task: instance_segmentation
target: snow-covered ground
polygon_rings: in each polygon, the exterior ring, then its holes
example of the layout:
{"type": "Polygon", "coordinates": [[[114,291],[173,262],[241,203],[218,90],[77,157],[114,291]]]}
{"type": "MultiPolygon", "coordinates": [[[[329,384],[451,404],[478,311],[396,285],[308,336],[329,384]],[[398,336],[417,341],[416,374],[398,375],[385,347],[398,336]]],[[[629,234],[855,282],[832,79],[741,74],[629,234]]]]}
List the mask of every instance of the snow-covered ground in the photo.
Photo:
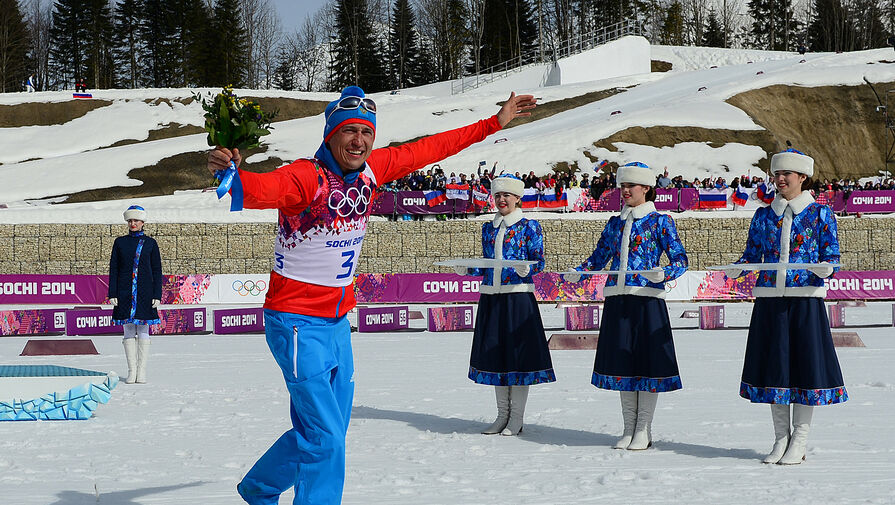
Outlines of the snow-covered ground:
{"type": "MultiPolygon", "coordinates": [[[[741,92],[778,84],[806,86],[860,85],[865,77],[872,82],[895,81],[895,66],[878,63],[892,56],[889,48],[840,54],[814,52],[803,57],[793,53],[666,46],[652,46],[650,58],[674,63],[674,71],[663,73],[648,73],[541,88],[545,67],[532,67],[464,94],[450,96],[450,82],[403,90],[397,95],[373,94],[379,105],[376,147],[462,126],[494,114],[509,92],[534,93],[543,104],[615,87],[626,88],[625,92],[498,133],[439,164],[448,172],[474,172],[482,160],[508,171],[546,173],[557,162],[577,163],[586,170],[593,164],[584,153],[618,162],[637,160],[686,178],[758,174],[757,163],[766,155],[759,147],[736,144],[714,147],[704,143],[685,143],[660,149],[632,144],[617,145],[614,152],[593,147],[593,142],[630,127],[679,126],[741,130],[762,129],[744,112],[724,100],[741,92]]],[[[110,147],[125,139],[145,140],[151,130],[170,123],[201,126],[203,112],[196,101],[186,105],[173,100],[190,98],[196,89],[152,89],[148,90],[96,90],[93,97],[114,102],[62,125],[0,128],[0,202],[15,210],[46,206],[47,198],[91,189],[141,184],[127,175],[131,169],[150,165],[178,153],[207,150],[204,134],[110,147]]],[[[324,119],[321,115],[277,123],[266,141],[269,150],[248,159],[257,161],[272,155],[286,161],[314,154],[320,142],[324,119]]],[[[0,93],[0,104],[70,99],[69,92],[0,93]]],[[[238,90],[241,95],[266,95],[331,101],[336,94],[238,90]]],[[[153,209],[189,208],[199,199],[177,194],[153,203],[153,209]]],[[[574,57],[581,67],[598,69],[603,63],[597,49],[574,57]]],[[[222,210],[216,221],[246,220],[222,210]]],[[[620,58],[631,45],[623,39],[617,42],[620,58]]],[[[66,222],[73,222],[65,205],[57,205],[58,212],[65,212],[66,222]]],[[[81,222],[98,222],[97,216],[87,213],[81,222]]],[[[0,223],[20,218],[5,217],[0,208],[0,223]]]]}
{"type": "MultiPolygon", "coordinates": [[[[531,387],[524,430],[519,437],[487,436],[477,433],[494,419],[494,390],[466,379],[471,333],[429,333],[353,334],[356,374],[355,406],[349,431],[345,504],[631,504],[895,504],[895,437],[891,437],[895,383],[895,335],[891,326],[853,328],[868,347],[837,349],[850,398],[845,404],[816,408],[805,463],[791,468],[760,463],[773,439],[769,408],[740,399],[738,393],[746,329],[695,330],[695,320],[677,317],[695,305],[669,303],[684,390],[661,395],[654,423],[654,448],[638,453],[611,449],[622,428],[618,395],[589,385],[594,351],[552,351],[558,382],[531,387]]],[[[207,335],[154,337],[147,385],[120,385],[91,421],[0,422],[0,503],[19,505],[123,505],[240,504],[234,487],[254,461],[288,426],[288,400],[280,373],[260,335],[226,336],[207,335]]],[[[100,356],[18,357],[26,338],[0,338],[0,360],[5,364],[56,364],[100,370],[122,370],[125,362],[119,337],[93,337],[100,356]]],[[[873,303],[850,311],[863,322],[890,322],[891,303],[873,303]]],[[[746,326],[751,303],[727,304],[728,324],[746,326]]],[[[562,326],[561,310],[542,304],[546,327],[562,326]]],[[[291,503],[291,491],[279,502],[291,503]]]]}

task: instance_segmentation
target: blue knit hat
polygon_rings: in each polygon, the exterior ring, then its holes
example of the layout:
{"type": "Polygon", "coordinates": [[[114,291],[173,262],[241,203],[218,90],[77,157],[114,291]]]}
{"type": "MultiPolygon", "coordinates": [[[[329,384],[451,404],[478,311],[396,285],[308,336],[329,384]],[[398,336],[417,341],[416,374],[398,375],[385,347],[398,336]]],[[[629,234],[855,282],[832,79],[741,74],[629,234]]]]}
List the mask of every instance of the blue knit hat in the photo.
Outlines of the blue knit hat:
{"type": "Polygon", "coordinates": [[[359,123],[368,125],[373,129],[375,135],[376,123],[376,113],[367,109],[362,105],[352,109],[337,109],[339,102],[346,97],[352,97],[365,98],[365,93],[359,86],[347,86],[342,91],[340,98],[329,103],[326,107],[324,113],[326,121],[324,131],[324,142],[327,142],[332,135],[343,123],[359,123]]]}

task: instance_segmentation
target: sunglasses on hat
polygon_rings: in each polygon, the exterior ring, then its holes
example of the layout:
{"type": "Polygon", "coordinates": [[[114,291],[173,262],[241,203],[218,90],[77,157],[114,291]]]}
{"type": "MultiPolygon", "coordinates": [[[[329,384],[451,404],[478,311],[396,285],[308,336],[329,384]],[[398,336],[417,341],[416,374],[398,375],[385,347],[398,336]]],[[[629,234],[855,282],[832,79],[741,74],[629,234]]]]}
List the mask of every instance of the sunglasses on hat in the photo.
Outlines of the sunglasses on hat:
{"type": "Polygon", "coordinates": [[[377,109],[375,103],[372,99],[353,96],[349,96],[341,99],[325,119],[328,120],[330,116],[338,110],[353,110],[362,107],[368,111],[375,114],[377,109]]]}

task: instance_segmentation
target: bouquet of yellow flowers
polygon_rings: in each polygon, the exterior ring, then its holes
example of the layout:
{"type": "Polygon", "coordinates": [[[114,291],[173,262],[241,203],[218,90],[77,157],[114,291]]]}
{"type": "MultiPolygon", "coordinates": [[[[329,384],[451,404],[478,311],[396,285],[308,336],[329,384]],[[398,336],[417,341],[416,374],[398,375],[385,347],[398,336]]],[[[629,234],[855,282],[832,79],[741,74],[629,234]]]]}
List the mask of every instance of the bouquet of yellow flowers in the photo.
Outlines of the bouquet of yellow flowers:
{"type": "Polygon", "coordinates": [[[208,133],[207,141],[210,146],[221,146],[230,149],[236,148],[241,150],[258,148],[260,144],[260,137],[270,134],[270,125],[278,112],[269,113],[261,109],[260,104],[238,97],[234,94],[232,86],[227,86],[210,101],[200,96],[196,96],[205,111],[205,129],[208,133]]]}
{"type": "MultiPolygon", "coordinates": [[[[270,134],[270,125],[277,112],[267,113],[257,103],[239,98],[235,95],[231,86],[227,86],[211,100],[196,94],[195,98],[200,102],[205,113],[205,129],[208,133],[207,140],[210,147],[220,146],[230,149],[246,150],[260,147],[260,137],[270,134]]],[[[229,192],[231,193],[231,211],[242,210],[243,196],[242,187],[236,165],[231,161],[229,168],[215,172],[215,177],[220,183],[216,191],[219,199],[229,192]]]]}

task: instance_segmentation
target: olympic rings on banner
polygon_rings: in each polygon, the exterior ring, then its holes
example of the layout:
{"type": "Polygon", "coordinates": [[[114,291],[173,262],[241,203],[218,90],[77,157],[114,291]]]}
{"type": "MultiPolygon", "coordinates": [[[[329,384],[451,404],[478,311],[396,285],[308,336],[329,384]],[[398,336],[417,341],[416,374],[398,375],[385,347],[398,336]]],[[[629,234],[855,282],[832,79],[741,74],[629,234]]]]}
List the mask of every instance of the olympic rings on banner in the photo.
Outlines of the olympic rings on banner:
{"type": "Polygon", "coordinates": [[[349,188],[345,193],[337,189],[331,192],[328,199],[328,204],[329,208],[336,211],[339,216],[345,218],[355,214],[365,215],[372,198],[372,189],[368,186],[364,186],[360,189],[353,187],[349,188]]]}
{"type": "Polygon", "coordinates": [[[257,296],[267,289],[266,281],[261,280],[257,281],[248,280],[244,282],[236,279],[232,284],[232,289],[237,292],[241,296],[249,296],[247,295],[257,296]]]}

